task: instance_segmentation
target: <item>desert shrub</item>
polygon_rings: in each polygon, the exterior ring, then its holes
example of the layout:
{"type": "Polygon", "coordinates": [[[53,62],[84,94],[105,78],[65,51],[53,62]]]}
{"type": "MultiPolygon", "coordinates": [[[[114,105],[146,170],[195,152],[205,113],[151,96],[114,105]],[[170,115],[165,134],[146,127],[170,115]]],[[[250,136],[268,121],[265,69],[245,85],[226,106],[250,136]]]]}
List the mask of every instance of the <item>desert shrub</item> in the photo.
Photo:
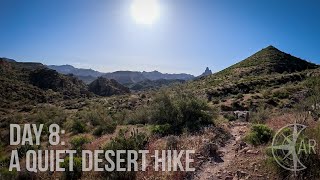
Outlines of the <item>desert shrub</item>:
{"type": "Polygon", "coordinates": [[[154,100],[152,106],[152,110],[150,119],[150,123],[154,125],[167,125],[163,127],[159,126],[155,127],[156,129],[163,130],[167,131],[168,134],[181,134],[185,130],[189,132],[193,132],[197,131],[202,127],[213,123],[213,117],[218,117],[218,113],[217,109],[209,107],[207,103],[203,100],[201,100],[190,94],[184,94],[174,95],[170,96],[167,92],[161,92],[154,100]]]}
{"type": "Polygon", "coordinates": [[[102,136],[104,133],[104,128],[102,126],[98,126],[93,132],[92,134],[95,136],[102,136]]]}
{"type": "Polygon", "coordinates": [[[72,128],[72,132],[76,134],[81,133],[87,132],[86,131],[86,127],[85,123],[80,120],[77,119],[73,121],[72,128]]]}
{"type": "MultiPolygon", "coordinates": [[[[317,148],[318,144],[320,141],[320,124],[319,122],[313,127],[309,127],[306,129],[304,134],[306,139],[304,140],[307,141],[309,140],[307,139],[311,139],[315,140],[316,144],[314,151],[315,150],[316,151],[315,153],[311,150],[309,148],[307,144],[306,146],[308,147],[305,149],[310,150],[310,155],[307,151],[307,154],[303,153],[302,152],[299,156],[299,158],[302,164],[303,164],[308,168],[304,170],[299,172],[298,175],[306,179],[319,179],[320,177],[320,168],[319,170],[320,164],[320,160],[319,149],[317,148]]],[[[301,143],[296,143],[299,144],[301,143]]]]}
{"type": "Polygon", "coordinates": [[[10,143],[10,134],[9,125],[7,128],[3,129],[1,129],[0,134],[0,144],[3,146],[9,145],[10,143]]]}
{"type": "Polygon", "coordinates": [[[28,144],[22,145],[21,146],[17,148],[18,154],[18,156],[21,160],[21,158],[25,157],[25,156],[27,152],[27,151],[31,150],[35,150],[38,148],[34,145],[31,145],[27,143],[28,144]]]}
{"type": "Polygon", "coordinates": [[[320,78],[318,77],[314,77],[307,79],[307,81],[305,82],[305,86],[308,90],[306,101],[308,106],[312,108],[308,109],[310,110],[314,119],[317,120],[320,118],[320,78]]]}
{"type": "Polygon", "coordinates": [[[99,125],[103,123],[104,123],[105,119],[110,117],[109,116],[109,115],[106,109],[105,109],[101,106],[95,106],[95,105],[93,106],[88,108],[88,109],[81,111],[77,114],[77,118],[78,117],[86,122],[91,122],[89,123],[93,126],[99,125]]]}
{"type": "Polygon", "coordinates": [[[140,96],[142,99],[146,98],[146,96],[147,95],[143,94],[140,96]]]}
{"type": "Polygon", "coordinates": [[[32,122],[33,121],[34,121],[40,124],[45,124],[45,126],[48,126],[52,124],[57,124],[61,127],[62,127],[67,118],[67,116],[66,112],[62,108],[54,106],[45,106],[41,108],[34,114],[30,116],[32,122]]]}
{"type": "Polygon", "coordinates": [[[275,90],[273,93],[273,97],[275,97],[281,99],[285,99],[289,97],[289,92],[285,89],[277,89],[279,90],[275,90]]]}
{"type": "Polygon", "coordinates": [[[258,108],[254,111],[250,112],[250,114],[249,121],[255,123],[265,123],[268,118],[269,120],[270,114],[270,110],[263,106],[258,106],[258,108]]]}
{"type": "Polygon", "coordinates": [[[234,101],[236,102],[232,102],[231,107],[232,105],[232,110],[240,110],[243,111],[248,109],[244,106],[245,105],[238,101],[234,101]]]}
{"type": "Polygon", "coordinates": [[[31,172],[26,170],[21,170],[23,171],[17,172],[16,180],[33,180],[37,179],[37,176],[35,172],[31,172]]]}
{"type": "Polygon", "coordinates": [[[73,157],[73,171],[70,171],[69,166],[70,157],[66,157],[62,163],[59,165],[63,168],[65,168],[65,171],[63,173],[63,179],[68,180],[77,180],[81,178],[82,174],[82,159],[78,157],[73,157]]]}
{"type": "Polygon", "coordinates": [[[273,132],[268,126],[261,124],[256,124],[252,126],[251,129],[250,133],[247,136],[246,134],[245,140],[250,143],[254,145],[259,145],[268,143],[272,138],[273,136],[273,132]]]}
{"type": "MultiPolygon", "coordinates": [[[[311,127],[306,129],[304,133],[298,137],[296,144],[295,149],[298,154],[300,148],[302,148],[307,151],[305,152],[302,150],[299,155],[299,161],[307,168],[300,171],[294,172],[286,170],[279,166],[275,159],[274,154],[272,154],[272,148],[268,148],[266,152],[268,157],[266,163],[269,171],[277,172],[277,173],[282,179],[286,179],[288,177],[295,177],[295,179],[320,179],[320,172],[319,168],[320,164],[320,157],[318,153],[317,144],[315,148],[316,153],[314,153],[312,149],[309,149],[308,142],[309,139],[314,139],[318,143],[320,139],[320,127],[318,123],[315,127],[311,127]],[[299,146],[302,140],[306,143],[304,148],[299,146]]],[[[282,158],[286,155],[286,151],[278,150],[275,154],[278,161],[282,164],[289,164],[292,162],[291,155],[287,159],[282,158]]],[[[291,130],[287,128],[288,134],[285,130],[283,133],[285,137],[291,135],[291,130]]]]}
{"type": "Polygon", "coordinates": [[[17,178],[17,171],[14,169],[13,171],[9,171],[9,169],[7,168],[0,168],[0,179],[7,180],[16,180],[17,178]]]}
{"type": "Polygon", "coordinates": [[[80,136],[75,136],[71,139],[70,144],[72,145],[72,149],[76,150],[78,154],[82,152],[81,151],[83,150],[83,145],[90,142],[92,140],[87,137],[82,135],[78,135],[80,136]]]}
{"type": "Polygon", "coordinates": [[[237,119],[235,115],[233,114],[225,114],[224,117],[225,118],[230,121],[235,121],[237,119]]]}
{"type": "Polygon", "coordinates": [[[232,111],[233,110],[232,107],[224,105],[221,105],[221,111],[232,111]]]}
{"type": "Polygon", "coordinates": [[[216,99],[218,100],[212,100],[212,103],[215,104],[219,104],[220,102],[220,100],[216,99]]]}
{"type": "Polygon", "coordinates": [[[165,124],[163,125],[153,125],[150,127],[150,131],[154,134],[155,134],[159,135],[164,136],[171,133],[171,125],[169,124],[165,124]]]}
{"type": "Polygon", "coordinates": [[[130,112],[126,118],[126,124],[147,124],[150,120],[150,114],[151,112],[150,107],[141,107],[135,110],[130,112]]]}
{"type": "Polygon", "coordinates": [[[93,135],[98,136],[100,136],[106,134],[110,134],[114,133],[115,130],[117,126],[116,123],[109,123],[111,124],[106,124],[100,125],[93,131],[93,135]]]}
{"type": "Polygon", "coordinates": [[[117,124],[116,120],[113,119],[115,118],[112,118],[110,113],[105,109],[99,106],[94,106],[90,108],[79,112],[77,113],[75,121],[80,120],[83,122],[88,122],[94,127],[98,126],[97,127],[94,131],[93,134],[98,135],[100,135],[112,133],[115,131],[117,124]]]}
{"type": "Polygon", "coordinates": [[[241,93],[238,93],[236,96],[237,99],[241,99],[245,96],[241,93]]]}
{"type": "Polygon", "coordinates": [[[123,109],[125,110],[114,112],[116,113],[111,114],[112,119],[114,119],[114,121],[118,124],[127,124],[127,119],[129,118],[127,118],[129,115],[131,111],[130,111],[126,109],[123,109]]]}
{"type": "MultiPolygon", "coordinates": [[[[142,133],[137,130],[133,130],[130,134],[130,136],[126,136],[126,132],[124,130],[120,130],[118,136],[113,139],[103,148],[105,151],[110,150],[116,151],[117,150],[136,150],[136,151],[144,149],[148,139],[147,138],[146,134],[142,133]]],[[[119,179],[128,180],[135,179],[136,175],[136,172],[132,170],[133,171],[126,171],[122,172],[120,171],[106,172],[108,171],[103,172],[104,174],[104,178],[107,179],[119,179]]],[[[128,155],[127,151],[126,153],[121,154],[121,159],[127,159],[128,155]]],[[[121,167],[127,169],[127,162],[123,162],[121,167]]],[[[113,156],[109,158],[111,158],[113,162],[117,163],[117,159],[113,156]]],[[[138,159],[142,158],[139,155],[138,159]]]]}

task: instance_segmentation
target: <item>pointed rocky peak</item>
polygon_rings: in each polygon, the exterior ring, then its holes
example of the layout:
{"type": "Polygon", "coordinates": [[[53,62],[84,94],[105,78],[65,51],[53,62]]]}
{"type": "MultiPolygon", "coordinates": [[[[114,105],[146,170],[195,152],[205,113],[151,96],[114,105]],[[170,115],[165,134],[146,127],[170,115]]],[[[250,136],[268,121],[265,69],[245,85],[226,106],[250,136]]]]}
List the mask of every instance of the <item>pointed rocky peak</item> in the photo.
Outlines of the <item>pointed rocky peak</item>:
{"type": "Polygon", "coordinates": [[[265,48],[263,49],[272,50],[279,50],[277,48],[271,45],[270,45],[265,48]]]}
{"type": "Polygon", "coordinates": [[[212,72],[207,66],[204,72],[204,73],[201,74],[200,77],[205,76],[211,75],[212,73],[212,72]]]}

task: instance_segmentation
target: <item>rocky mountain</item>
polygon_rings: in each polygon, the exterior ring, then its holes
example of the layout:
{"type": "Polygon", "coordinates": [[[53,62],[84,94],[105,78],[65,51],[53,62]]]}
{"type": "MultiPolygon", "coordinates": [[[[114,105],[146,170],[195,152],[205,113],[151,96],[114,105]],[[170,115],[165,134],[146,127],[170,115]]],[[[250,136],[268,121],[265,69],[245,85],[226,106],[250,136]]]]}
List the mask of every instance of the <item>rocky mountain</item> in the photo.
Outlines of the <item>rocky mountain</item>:
{"type": "Polygon", "coordinates": [[[299,72],[308,69],[314,69],[319,66],[305,60],[298,58],[286,53],[281,51],[273,46],[268,46],[242,61],[224,70],[219,73],[237,75],[241,76],[250,75],[272,74],[273,73],[288,73],[299,72]]]}
{"type": "Polygon", "coordinates": [[[41,68],[30,72],[29,77],[30,83],[35,86],[39,88],[44,90],[48,90],[50,89],[56,92],[60,92],[65,96],[72,98],[77,97],[84,97],[90,94],[88,90],[86,85],[82,81],[71,75],[64,75],[57,72],[57,71],[46,68],[41,68]]]}
{"type": "Polygon", "coordinates": [[[122,84],[130,84],[139,82],[143,81],[147,79],[141,72],[129,71],[118,71],[110,73],[106,73],[102,76],[108,79],[113,79],[117,81],[122,84]]]}
{"type": "Polygon", "coordinates": [[[179,80],[183,80],[188,81],[186,80],[191,80],[195,77],[192,75],[183,73],[179,74],[174,74],[162,73],[158,71],[154,71],[150,72],[143,71],[142,73],[147,79],[152,80],[158,80],[163,79],[170,80],[174,80],[178,79],[179,80]]]}
{"type": "Polygon", "coordinates": [[[130,93],[129,89],[123,86],[114,80],[108,80],[104,78],[99,78],[91,83],[90,86],[86,85],[83,81],[79,80],[75,75],[69,74],[68,75],[62,74],[54,70],[48,68],[44,65],[40,63],[26,62],[17,62],[17,61],[5,58],[0,58],[0,84],[1,82],[0,91],[0,108],[5,107],[9,108],[18,107],[26,105],[35,105],[39,103],[54,103],[63,100],[85,98],[93,97],[95,93],[97,95],[108,96],[116,94],[130,93]]]}
{"type": "Polygon", "coordinates": [[[307,79],[315,76],[319,76],[320,72],[319,66],[281,51],[272,46],[268,46],[240,62],[212,75],[200,78],[185,85],[185,89],[188,89],[192,91],[197,95],[208,98],[208,100],[221,105],[227,109],[232,110],[247,110],[255,108],[260,103],[274,107],[289,107],[298,102],[299,97],[303,97],[303,91],[301,88],[307,79]]]}
{"type": "Polygon", "coordinates": [[[34,104],[40,103],[53,102],[58,101],[62,99],[71,99],[76,98],[93,96],[93,94],[88,91],[86,85],[81,81],[73,77],[61,74],[53,70],[47,68],[41,63],[18,62],[1,58],[0,61],[0,83],[1,81],[0,92],[1,96],[0,101],[0,107],[11,107],[14,101],[15,106],[19,107],[19,105],[34,104]]]}
{"type": "Polygon", "coordinates": [[[130,92],[129,88],[126,87],[117,82],[116,80],[112,79],[110,80],[103,77],[97,77],[99,78],[95,80],[89,84],[89,91],[90,91],[98,95],[103,96],[119,95],[123,94],[130,93],[130,92]]]}
{"type": "Polygon", "coordinates": [[[199,77],[207,76],[212,74],[212,71],[207,67],[205,70],[199,77]]]}
{"type": "Polygon", "coordinates": [[[55,70],[60,73],[65,74],[72,74],[76,76],[85,76],[98,77],[102,75],[103,73],[90,69],[76,68],[70,65],[59,65],[61,66],[55,65],[49,65],[48,68],[55,70]]]}

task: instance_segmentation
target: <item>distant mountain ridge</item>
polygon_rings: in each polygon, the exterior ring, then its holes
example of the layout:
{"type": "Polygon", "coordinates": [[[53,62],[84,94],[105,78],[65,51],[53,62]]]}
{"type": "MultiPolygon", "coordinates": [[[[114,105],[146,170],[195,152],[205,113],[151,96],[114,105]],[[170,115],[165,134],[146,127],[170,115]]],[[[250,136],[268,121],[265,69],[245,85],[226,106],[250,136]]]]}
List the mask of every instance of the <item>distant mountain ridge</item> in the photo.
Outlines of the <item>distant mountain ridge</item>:
{"type": "Polygon", "coordinates": [[[194,78],[194,76],[189,74],[184,73],[176,74],[162,73],[158,71],[154,71],[150,72],[143,71],[142,73],[147,79],[152,80],[161,80],[159,79],[174,80],[176,79],[181,80],[186,80],[184,81],[190,80],[194,78]]]}
{"type": "Polygon", "coordinates": [[[104,73],[99,72],[91,69],[75,68],[74,66],[70,65],[49,65],[48,68],[58,71],[59,73],[66,74],[72,74],[76,76],[87,76],[98,77],[104,74],[104,73]]]}
{"type": "Polygon", "coordinates": [[[72,74],[76,76],[83,81],[88,84],[95,80],[96,79],[101,76],[106,78],[109,79],[113,79],[117,81],[122,84],[129,84],[141,82],[147,80],[158,80],[162,79],[169,80],[182,80],[186,81],[191,80],[195,78],[193,75],[184,73],[176,74],[162,73],[158,71],[147,72],[145,71],[140,72],[138,71],[117,71],[108,73],[104,73],[90,69],[88,69],[76,68],[70,65],[49,65],[48,68],[53,69],[63,74],[72,74]]]}

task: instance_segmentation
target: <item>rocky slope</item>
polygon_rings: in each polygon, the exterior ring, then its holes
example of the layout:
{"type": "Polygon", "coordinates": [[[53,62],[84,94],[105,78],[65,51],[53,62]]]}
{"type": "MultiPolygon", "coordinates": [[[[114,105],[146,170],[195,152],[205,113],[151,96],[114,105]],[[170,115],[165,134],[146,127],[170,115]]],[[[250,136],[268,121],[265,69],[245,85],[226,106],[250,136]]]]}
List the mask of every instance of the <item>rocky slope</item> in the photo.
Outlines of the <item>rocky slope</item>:
{"type": "Polygon", "coordinates": [[[100,77],[88,85],[90,91],[98,95],[103,96],[119,95],[122,94],[130,93],[130,89],[120,84],[115,80],[112,79],[110,80],[103,77],[100,77]]]}
{"type": "Polygon", "coordinates": [[[318,65],[308,62],[305,60],[298,58],[286,53],[281,51],[273,46],[268,46],[242,61],[220,72],[219,74],[231,75],[248,76],[268,74],[281,73],[289,73],[300,72],[309,69],[314,69],[319,67],[318,65]]]}
{"type": "Polygon", "coordinates": [[[296,97],[303,97],[303,87],[306,80],[311,77],[315,76],[319,76],[320,69],[318,65],[306,61],[283,52],[272,46],[269,46],[240,62],[214,74],[200,78],[185,85],[185,89],[192,91],[196,95],[206,98],[214,104],[218,104],[229,110],[246,110],[253,109],[262,103],[270,106],[279,108],[290,107],[300,99],[296,97]]]}

